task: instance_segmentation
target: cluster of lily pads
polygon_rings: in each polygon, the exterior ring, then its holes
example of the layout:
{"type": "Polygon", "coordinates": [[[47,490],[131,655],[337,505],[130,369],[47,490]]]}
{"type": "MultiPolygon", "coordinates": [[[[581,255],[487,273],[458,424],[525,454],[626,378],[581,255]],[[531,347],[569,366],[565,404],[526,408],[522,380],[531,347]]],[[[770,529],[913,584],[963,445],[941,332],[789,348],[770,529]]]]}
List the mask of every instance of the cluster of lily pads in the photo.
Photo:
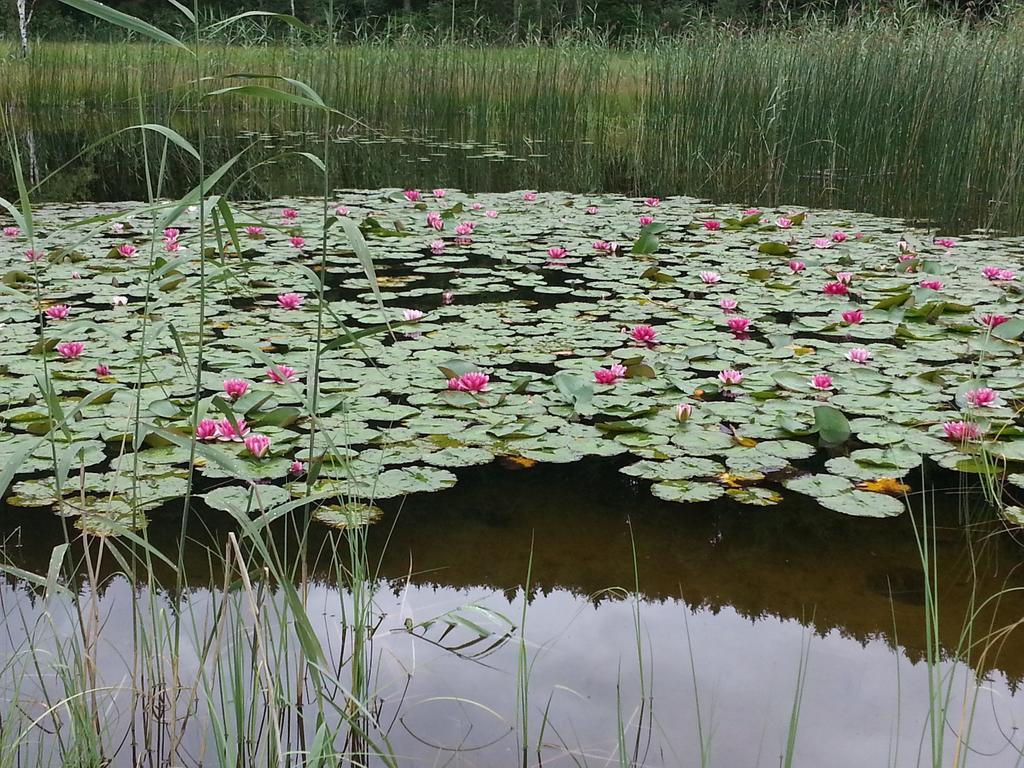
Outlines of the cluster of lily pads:
{"type": "Polygon", "coordinates": [[[622,472],[649,481],[656,497],[677,502],[704,502],[724,496],[752,505],[776,504],[787,490],[812,496],[828,509],[853,515],[890,516],[904,511],[902,480],[926,459],[962,472],[999,472],[1021,485],[1024,443],[1015,402],[1024,398],[1019,240],[976,237],[939,239],[887,219],[845,212],[742,209],[693,200],[525,193],[474,195],[438,189],[347,192],[324,220],[322,200],[249,205],[200,235],[199,211],[186,209],[167,227],[113,206],[50,206],[37,209],[32,241],[13,223],[0,236],[0,456],[11,505],[53,507],[98,531],[106,520],[140,522],[144,512],[184,495],[189,471],[197,472],[206,504],[268,510],[305,495],[348,500],[321,508],[328,523],[382,498],[451,487],[457,479],[452,470],[504,457],[517,463],[572,462],[587,456],[622,456],[622,472]]]}

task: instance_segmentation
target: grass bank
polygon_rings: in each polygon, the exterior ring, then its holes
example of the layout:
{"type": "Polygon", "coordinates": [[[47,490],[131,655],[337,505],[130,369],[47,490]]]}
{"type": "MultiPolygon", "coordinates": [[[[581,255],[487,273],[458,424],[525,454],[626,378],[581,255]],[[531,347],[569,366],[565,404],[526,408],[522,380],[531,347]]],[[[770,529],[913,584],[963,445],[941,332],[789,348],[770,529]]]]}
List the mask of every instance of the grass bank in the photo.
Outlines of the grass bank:
{"type": "MultiPolygon", "coordinates": [[[[599,45],[499,48],[406,44],[331,46],[204,46],[204,74],[216,83],[239,71],[288,76],[308,84],[352,120],[339,128],[369,135],[430,135],[457,142],[502,143],[529,160],[538,187],[665,194],[680,193],[774,205],[794,203],[863,210],[934,220],[946,228],[993,227],[1019,231],[1024,223],[1017,200],[1024,181],[1024,33],[1012,27],[967,28],[935,22],[907,30],[858,26],[732,34],[718,31],[641,50],[621,50],[599,45]]],[[[0,83],[0,98],[26,119],[73,109],[79,114],[109,115],[136,106],[141,94],[144,112],[195,122],[199,110],[213,120],[232,119],[233,110],[273,110],[276,125],[302,127],[302,107],[291,105],[255,105],[226,99],[200,102],[191,82],[195,72],[184,51],[148,44],[38,44],[28,60],[8,59],[0,83]]]]}

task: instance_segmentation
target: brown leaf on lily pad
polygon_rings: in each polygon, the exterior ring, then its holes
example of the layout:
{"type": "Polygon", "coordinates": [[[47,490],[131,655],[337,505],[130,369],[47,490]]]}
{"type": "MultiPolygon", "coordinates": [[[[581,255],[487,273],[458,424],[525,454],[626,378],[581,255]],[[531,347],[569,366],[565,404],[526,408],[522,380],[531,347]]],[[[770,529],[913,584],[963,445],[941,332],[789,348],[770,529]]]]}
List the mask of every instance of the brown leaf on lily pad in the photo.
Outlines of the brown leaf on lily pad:
{"type": "Polygon", "coordinates": [[[889,477],[881,477],[876,479],[865,481],[858,483],[856,487],[860,490],[894,496],[901,496],[910,490],[910,486],[901,482],[897,479],[889,477]]]}

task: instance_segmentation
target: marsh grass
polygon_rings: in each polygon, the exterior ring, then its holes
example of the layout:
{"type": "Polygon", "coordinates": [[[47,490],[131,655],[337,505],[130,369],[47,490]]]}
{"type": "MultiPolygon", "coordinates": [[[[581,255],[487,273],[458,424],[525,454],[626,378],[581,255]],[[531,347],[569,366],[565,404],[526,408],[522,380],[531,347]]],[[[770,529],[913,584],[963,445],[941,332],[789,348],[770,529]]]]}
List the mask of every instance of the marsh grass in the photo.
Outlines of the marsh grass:
{"type": "MultiPolygon", "coordinates": [[[[948,228],[994,227],[1020,231],[1024,223],[1017,199],[1024,184],[1024,34],[1015,26],[962,27],[936,22],[906,29],[875,25],[831,26],[811,23],[799,29],[735,33],[720,30],[635,50],[586,43],[552,47],[478,48],[410,43],[229,46],[203,43],[204,73],[211,85],[236,82],[224,77],[246,71],[293,77],[309,85],[340,112],[335,129],[367,137],[434,136],[448,142],[501,143],[530,162],[490,183],[547,188],[693,195],[770,205],[801,204],[871,211],[936,222],[948,228]]],[[[148,114],[175,113],[177,121],[230,120],[239,107],[254,114],[273,113],[276,124],[302,131],[310,127],[308,111],[296,104],[202,99],[186,51],[139,42],[123,44],[40,43],[27,61],[9,60],[0,83],[0,96],[23,121],[70,106],[110,118],[142,93],[148,114]]],[[[394,175],[394,157],[383,148],[369,148],[382,156],[394,175]]]]}

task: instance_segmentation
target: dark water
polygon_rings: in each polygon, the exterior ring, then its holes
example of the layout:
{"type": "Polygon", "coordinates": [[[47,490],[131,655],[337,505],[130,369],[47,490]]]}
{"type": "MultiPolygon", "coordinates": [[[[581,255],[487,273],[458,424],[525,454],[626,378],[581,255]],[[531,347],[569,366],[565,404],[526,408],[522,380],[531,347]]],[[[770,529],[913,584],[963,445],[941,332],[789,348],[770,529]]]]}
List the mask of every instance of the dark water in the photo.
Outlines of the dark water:
{"type": "MultiPolygon", "coordinates": [[[[628,158],[632,148],[595,143],[573,133],[572,122],[546,136],[502,133],[485,137],[457,125],[438,130],[428,114],[388,136],[340,126],[331,137],[329,155],[331,189],[424,188],[444,187],[484,192],[520,190],[623,193],[629,195],[686,195],[745,205],[808,207],[866,211],[902,218],[915,225],[931,226],[951,235],[987,226],[1017,232],[1021,225],[1019,210],[1004,199],[1003,190],[896,181],[890,172],[818,170],[805,153],[777,169],[770,184],[760,171],[725,164],[713,174],[695,171],[693,159],[660,154],[657,143],[643,147],[643,161],[628,158]]],[[[39,113],[20,116],[17,132],[24,171],[36,201],[95,202],[147,199],[146,157],[141,131],[118,132],[139,121],[134,113],[110,111],[102,113],[39,113]]],[[[213,114],[204,120],[202,141],[207,174],[241,153],[241,157],[216,190],[236,199],[265,199],[323,194],[324,183],[319,171],[300,151],[323,156],[324,142],[314,119],[299,113],[247,112],[213,114]]],[[[171,144],[163,156],[163,141],[148,135],[148,152],[154,187],[163,162],[162,196],[179,197],[197,185],[201,174],[194,158],[171,144]]],[[[169,124],[198,147],[200,140],[197,114],[178,114],[169,124]]],[[[0,194],[9,199],[17,195],[8,155],[0,156],[0,194]]]]}
{"type": "MultiPolygon", "coordinates": [[[[379,565],[376,688],[393,749],[411,761],[500,766],[515,761],[516,643],[504,642],[479,660],[464,658],[491,644],[458,630],[447,636],[439,624],[411,635],[402,628],[455,610],[482,622],[466,605],[483,605],[520,626],[527,572],[531,575],[525,634],[536,661],[530,683],[537,721],[550,698],[550,720],[566,743],[547,733],[543,758],[567,760],[567,751],[613,760],[619,715],[650,741],[635,761],[650,765],[691,765],[697,758],[695,683],[705,728],[713,721],[712,766],[777,765],[784,746],[801,654],[810,649],[797,748],[797,765],[916,765],[928,706],[924,588],[912,518],[869,520],[840,516],[792,498],[779,507],[754,508],[726,503],[683,505],[664,503],[618,472],[614,460],[589,460],[579,464],[513,469],[498,464],[459,471],[460,481],[451,491],[393,502],[370,532],[371,559],[379,565]],[[639,610],[645,674],[654,685],[652,708],[642,707],[634,610],[639,610]],[[641,602],[626,597],[634,584],[634,545],[641,602]]],[[[955,477],[934,473],[925,478],[935,508],[944,676],[955,683],[950,718],[958,720],[965,701],[976,711],[970,733],[973,766],[1014,766],[1024,699],[1017,693],[1024,670],[1024,644],[1019,633],[983,654],[982,634],[1021,618],[1024,598],[1013,592],[976,618],[976,645],[968,654],[961,637],[965,616],[997,591],[1024,585],[1017,543],[983,520],[965,521],[955,477]]],[[[187,610],[203,616],[225,577],[206,547],[222,553],[233,522],[210,512],[193,520],[187,552],[187,610]]],[[[18,567],[44,572],[51,548],[64,538],[60,523],[49,514],[3,509],[5,556],[18,567]]],[[[313,526],[308,607],[316,629],[329,643],[350,599],[336,588],[327,549],[339,545],[324,528],[313,526]]],[[[109,627],[129,627],[132,606],[148,604],[147,592],[134,590],[109,556],[104,562],[100,613],[109,627]]],[[[7,621],[4,657],[15,654],[42,607],[27,587],[9,581],[0,592],[7,621]]],[[[130,654],[129,633],[107,632],[97,655],[101,672],[118,679],[130,654]]],[[[175,509],[156,516],[147,534],[155,547],[174,555],[180,524],[175,509]]],[[[272,531],[280,551],[297,551],[292,525],[284,523],[272,531]]],[[[950,752],[961,723],[946,726],[950,752]]],[[[170,611],[171,590],[152,596],[170,611]]],[[[158,579],[174,584],[169,568],[157,568],[158,579]]]]}

